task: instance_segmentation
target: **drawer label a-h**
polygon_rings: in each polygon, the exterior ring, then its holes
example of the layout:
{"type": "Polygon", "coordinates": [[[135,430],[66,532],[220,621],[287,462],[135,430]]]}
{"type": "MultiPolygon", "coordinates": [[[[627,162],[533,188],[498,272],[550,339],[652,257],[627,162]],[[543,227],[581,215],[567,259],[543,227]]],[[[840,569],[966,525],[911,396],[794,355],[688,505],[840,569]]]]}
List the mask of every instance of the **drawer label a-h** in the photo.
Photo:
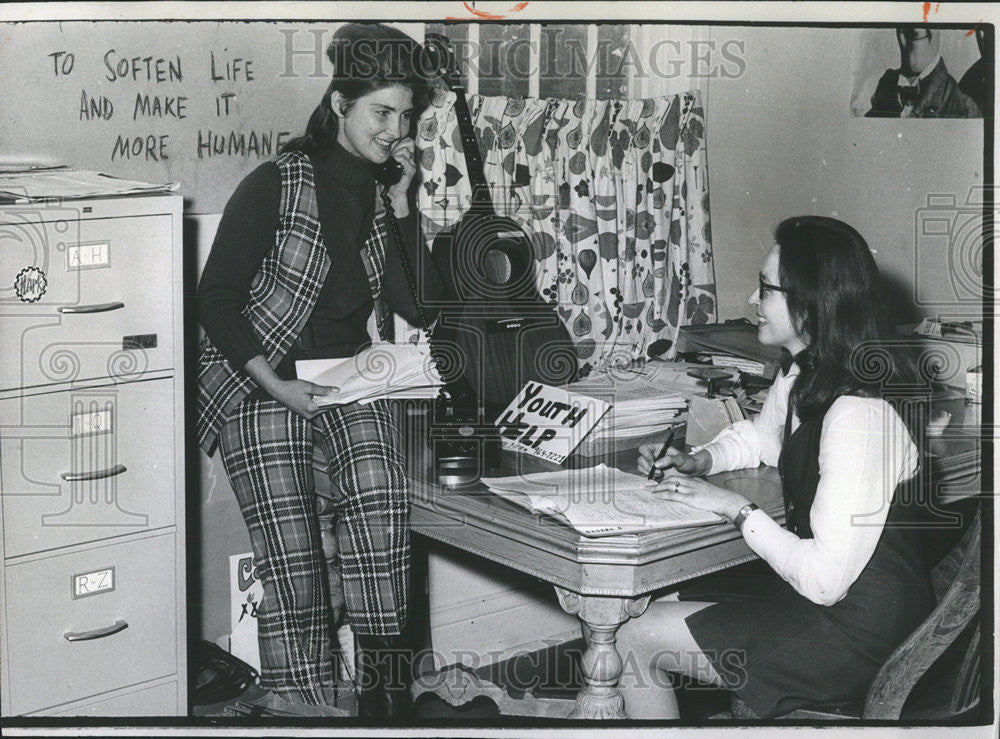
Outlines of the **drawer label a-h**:
{"type": "Polygon", "coordinates": [[[106,241],[94,241],[68,245],[66,250],[67,258],[67,270],[69,271],[110,267],[110,243],[106,241]]]}

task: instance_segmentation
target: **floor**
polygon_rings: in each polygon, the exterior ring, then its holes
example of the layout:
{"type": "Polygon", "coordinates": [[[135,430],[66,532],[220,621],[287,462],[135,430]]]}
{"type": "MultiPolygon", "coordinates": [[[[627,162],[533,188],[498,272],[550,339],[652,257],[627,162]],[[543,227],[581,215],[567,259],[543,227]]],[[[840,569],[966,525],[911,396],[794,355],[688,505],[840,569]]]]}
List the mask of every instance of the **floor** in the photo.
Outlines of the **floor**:
{"type": "MultiPolygon", "coordinates": [[[[585,647],[582,638],[475,670],[476,676],[503,688],[510,697],[520,700],[529,688],[535,698],[573,699],[583,682],[578,664],[585,647]]],[[[531,718],[522,720],[515,716],[500,715],[497,704],[485,697],[479,697],[461,706],[453,706],[433,694],[424,694],[414,704],[414,723],[460,726],[465,724],[492,725],[544,725],[557,726],[565,722],[558,719],[531,718]]],[[[411,620],[410,643],[419,645],[413,673],[418,676],[433,671],[426,583],[426,555],[420,550],[424,542],[418,540],[414,545],[411,572],[412,614],[424,614],[411,620]]],[[[730,693],[704,685],[688,686],[676,685],[682,721],[694,723],[729,709],[730,693]]],[[[228,717],[245,716],[254,711],[263,691],[253,685],[242,694],[228,700],[194,707],[192,715],[222,719],[228,717]]],[[[338,713],[355,716],[356,708],[353,691],[348,683],[343,682],[335,699],[338,713]]],[[[193,674],[189,682],[197,687],[200,678],[193,674]]]]}
{"type": "MultiPolygon", "coordinates": [[[[530,689],[535,698],[573,699],[581,683],[581,675],[578,665],[585,646],[582,639],[570,642],[475,670],[476,675],[505,689],[512,698],[520,698],[530,689]]],[[[455,707],[434,695],[427,694],[420,697],[414,705],[413,724],[449,725],[460,726],[465,724],[490,725],[559,725],[564,722],[554,719],[501,716],[495,703],[481,696],[464,705],[455,707]]],[[[217,719],[222,723],[227,718],[279,717],[285,714],[280,710],[262,710],[258,707],[264,692],[258,686],[250,686],[237,697],[207,705],[194,706],[192,711],[195,716],[217,719]]],[[[683,709],[682,721],[695,722],[728,709],[729,693],[704,686],[687,687],[680,684],[678,688],[679,702],[683,709]]],[[[349,721],[356,712],[355,703],[349,683],[342,683],[335,704],[349,721]]],[[[414,670],[418,675],[431,666],[428,659],[414,670]]]]}

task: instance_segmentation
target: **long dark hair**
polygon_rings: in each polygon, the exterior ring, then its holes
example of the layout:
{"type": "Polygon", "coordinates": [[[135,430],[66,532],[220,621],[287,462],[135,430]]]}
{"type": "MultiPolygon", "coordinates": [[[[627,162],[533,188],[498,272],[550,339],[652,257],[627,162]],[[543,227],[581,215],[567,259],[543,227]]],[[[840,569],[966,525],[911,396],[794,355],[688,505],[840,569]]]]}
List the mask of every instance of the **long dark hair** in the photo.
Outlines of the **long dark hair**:
{"type": "Polygon", "coordinates": [[[281,152],[298,151],[308,154],[322,154],[333,148],[338,132],[338,119],[332,108],[331,97],[334,91],[340,92],[344,101],[344,113],[359,98],[379,88],[400,85],[411,88],[414,99],[414,111],[411,119],[415,121],[420,111],[426,107],[429,94],[429,83],[423,46],[399,30],[380,23],[349,23],[337,29],[326,53],[333,65],[333,75],[320,103],[312,113],[304,134],[288,141],[281,147],[281,152]]]}
{"type": "Polygon", "coordinates": [[[838,397],[845,394],[881,397],[891,401],[899,400],[921,386],[912,352],[895,335],[894,328],[889,322],[880,275],[868,244],[854,228],[837,219],[819,216],[802,216],[783,220],[774,233],[779,249],[779,275],[793,323],[807,341],[807,347],[794,358],[801,371],[789,396],[797,414],[802,420],[822,415],[838,397]]]}

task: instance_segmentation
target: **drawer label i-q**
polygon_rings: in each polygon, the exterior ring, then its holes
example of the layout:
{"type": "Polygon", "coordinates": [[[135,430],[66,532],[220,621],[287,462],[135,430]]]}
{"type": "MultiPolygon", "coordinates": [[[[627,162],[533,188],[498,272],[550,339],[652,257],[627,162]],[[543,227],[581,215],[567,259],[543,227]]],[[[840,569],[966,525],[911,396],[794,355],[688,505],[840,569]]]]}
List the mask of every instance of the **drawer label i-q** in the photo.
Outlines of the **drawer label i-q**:
{"type": "Polygon", "coordinates": [[[73,599],[94,595],[115,590],[115,568],[112,567],[86,573],[74,574],[72,580],[72,595],[73,599]]]}
{"type": "Polygon", "coordinates": [[[68,245],[66,250],[67,256],[67,271],[110,267],[110,244],[107,240],[98,242],[90,242],[68,245]]]}
{"type": "Polygon", "coordinates": [[[113,431],[112,412],[110,408],[96,411],[89,411],[71,414],[71,436],[75,437],[89,435],[109,433],[113,431]]]}

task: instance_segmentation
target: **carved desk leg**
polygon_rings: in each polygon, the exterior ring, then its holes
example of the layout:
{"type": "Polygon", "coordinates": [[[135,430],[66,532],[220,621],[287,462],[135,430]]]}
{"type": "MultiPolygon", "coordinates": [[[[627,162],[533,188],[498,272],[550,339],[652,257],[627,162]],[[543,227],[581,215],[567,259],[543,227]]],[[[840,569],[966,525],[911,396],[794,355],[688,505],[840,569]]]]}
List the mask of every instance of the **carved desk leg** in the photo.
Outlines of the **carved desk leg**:
{"type": "Polygon", "coordinates": [[[568,613],[577,615],[582,620],[583,632],[587,645],[581,664],[585,685],[578,695],[576,707],[570,718],[603,719],[625,719],[624,700],[617,686],[623,667],[623,661],[615,646],[615,636],[618,629],[627,619],[640,616],[646,609],[650,599],[648,595],[635,598],[585,596],[557,587],[556,592],[561,606],[568,613]]]}

